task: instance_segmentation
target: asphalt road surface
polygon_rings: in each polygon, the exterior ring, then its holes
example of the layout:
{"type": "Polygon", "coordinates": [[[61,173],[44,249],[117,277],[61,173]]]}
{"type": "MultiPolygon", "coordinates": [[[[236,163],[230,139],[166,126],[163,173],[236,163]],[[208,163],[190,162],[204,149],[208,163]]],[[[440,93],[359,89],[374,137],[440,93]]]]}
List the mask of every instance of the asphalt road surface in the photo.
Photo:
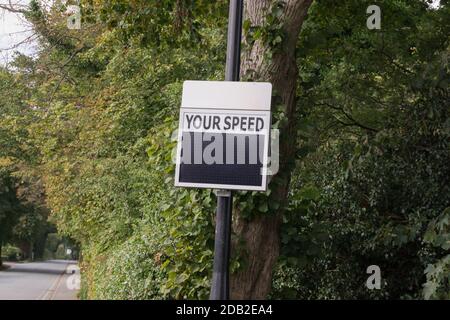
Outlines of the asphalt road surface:
{"type": "Polygon", "coordinates": [[[0,300],[77,300],[76,279],[78,273],[76,265],[77,261],[57,260],[50,260],[44,262],[22,263],[4,263],[10,268],[0,272],[0,300]]]}

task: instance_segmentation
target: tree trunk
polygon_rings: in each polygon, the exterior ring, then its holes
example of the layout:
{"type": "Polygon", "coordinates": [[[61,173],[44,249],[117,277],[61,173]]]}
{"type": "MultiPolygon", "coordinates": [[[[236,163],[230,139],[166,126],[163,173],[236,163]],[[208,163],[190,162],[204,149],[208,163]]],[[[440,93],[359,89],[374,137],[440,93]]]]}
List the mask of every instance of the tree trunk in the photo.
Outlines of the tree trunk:
{"type": "Polygon", "coordinates": [[[29,248],[29,252],[28,254],[30,261],[34,261],[34,245],[32,241],[30,241],[29,248]]]}
{"type": "Polygon", "coordinates": [[[27,260],[29,259],[30,247],[30,243],[26,241],[21,241],[18,245],[22,253],[22,258],[23,260],[27,260]]]}
{"type": "MultiPolygon", "coordinates": [[[[280,167],[277,175],[270,187],[274,198],[281,204],[278,212],[264,215],[258,214],[250,220],[243,218],[236,209],[233,224],[233,228],[239,239],[245,242],[245,267],[230,277],[231,299],[265,299],[270,292],[272,279],[272,272],[279,255],[280,247],[280,232],[283,210],[286,204],[291,173],[295,159],[296,142],[295,138],[294,111],[295,113],[298,72],[295,52],[300,30],[312,0],[285,0],[282,14],[279,19],[282,26],[282,31],[285,36],[280,47],[273,55],[272,59],[268,59],[266,54],[271,48],[262,40],[255,41],[243,54],[241,65],[241,76],[244,80],[250,74],[253,81],[271,81],[275,93],[273,103],[282,104],[288,120],[284,127],[280,127],[280,167]]],[[[266,25],[266,17],[271,11],[272,5],[277,1],[269,0],[246,0],[245,5],[244,19],[250,21],[252,26],[260,27],[266,25]]]]}

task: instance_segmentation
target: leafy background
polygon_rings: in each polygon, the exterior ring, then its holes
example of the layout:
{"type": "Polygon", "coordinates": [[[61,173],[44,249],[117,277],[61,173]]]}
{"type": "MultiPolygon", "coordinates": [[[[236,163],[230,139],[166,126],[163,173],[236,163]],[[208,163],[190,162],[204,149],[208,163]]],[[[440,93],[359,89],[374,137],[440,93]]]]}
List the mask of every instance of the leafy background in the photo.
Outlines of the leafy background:
{"type": "MultiPolygon", "coordinates": [[[[0,227],[3,243],[37,243],[38,235],[48,233],[47,216],[63,235],[74,240],[81,249],[82,288],[81,297],[85,299],[204,299],[208,297],[212,269],[215,197],[210,190],[178,189],[173,188],[172,133],[176,128],[182,85],[184,79],[221,80],[224,74],[227,1],[91,1],[82,1],[83,27],[79,32],[65,28],[64,7],[57,1],[50,11],[43,11],[38,1],[32,1],[27,16],[39,36],[41,50],[36,58],[31,58],[18,54],[11,65],[0,69],[0,209],[0,227]],[[35,233],[26,235],[33,221],[43,221],[35,233]]],[[[282,252],[275,270],[270,299],[450,299],[450,182],[449,66],[449,6],[443,0],[439,9],[431,10],[424,1],[389,0],[377,1],[383,12],[382,30],[367,30],[365,11],[370,2],[351,0],[342,1],[316,0],[311,8],[297,44],[297,64],[300,69],[295,141],[297,149],[287,211],[283,219],[282,252]],[[366,288],[366,268],[373,264],[381,266],[382,290],[371,291],[366,288]]],[[[241,192],[234,202],[243,215],[272,214],[279,207],[270,195],[241,192]]],[[[244,22],[247,36],[271,42],[275,53],[283,36],[277,28],[277,11],[275,5],[268,30],[250,30],[249,22],[244,22]]],[[[245,266],[245,255],[237,249],[232,258],[232,270],[245,266]]]]}

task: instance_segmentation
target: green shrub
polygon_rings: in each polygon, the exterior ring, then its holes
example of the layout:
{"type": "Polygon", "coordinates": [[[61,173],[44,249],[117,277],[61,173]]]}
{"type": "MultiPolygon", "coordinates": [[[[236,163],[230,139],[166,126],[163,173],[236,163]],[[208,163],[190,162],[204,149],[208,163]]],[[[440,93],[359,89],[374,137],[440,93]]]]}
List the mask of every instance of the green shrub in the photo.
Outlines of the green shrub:
{"type": "Polygon", "coordinates": [[[52,252],[46,248],[45,250],[44,248],[43,259],[46,260],[50,260],[55,259],[55,257],[54,252],[52,252]]]}
{"type": "MultiPolygon", "coordinates": [[[[115,174],[122,175],[121,171],[126,171],[129,183],[136,184],[135,191],[114,197],[118,205],[120,200],[129,203],[141,203],[133,214],[141,218],[131,218],[131,211],[122,212],[124,221],[133,221],[125,235],[118,232],[111,233],[109,229],[98,229],[99,240],[83,247],[82,269],[83,273],[84,298],[99,299],[204,299],[208,297],[210,283],[214,230],[212,225],[214,210],[214,205],[211,191],[202,191],[179,189],[173,187],[172,175],[174,167],[171,161],[171,153],[173,145],[168,143],[174,122],[169,118],[166,123],[154,129],[149,136],[151,148],[147,151],[152,165],[143,169],[141,164],[127,164],[123,166],[114,166],[115,174]]],[[[119,188],[108,188],[108,192],[122,190],[119,188]]],[[[118,228],[123,225],[116,221],[118,228]]]]}
{"type": "Polygon", "coordinates": [[[54,255],[55,257],[55,259],[59,259],[63,260],[67,258],[65,245],[63,244],[59,244],[57,249],[54,255]]]}
{"type": "Polygon", "coordinates": [[[450,156],[448,145],[442,149],[438,139],[436,145],[428,136],[401,137],[400,133],[382,132],[369,143],[358,144],[354,149],[344,144],[310,156],[305,161],[305,166],[298,168],[293,184],[290,207],[283,226],[282,253],[279,266],[275,273],[273,298],[329,299],[414,298],[448,298],[449,260],[448,256],[449,240],[448,228],[450,193],[448,160],[450,156]],[[366,268],[371,265],[379,265],[382,273],[382,290],[368,290],[365,285],[367,279],[366,268]],[[304,192],[310,187],[303,181],[312,181],[318,191],[315,197],[311,197],[312,192],[304,192]],[[421,148],[427,144],[426,152],[421,148]]]}
{"type": "Polygon", "coordinates": [[[55,253],[57,250],[59,245],[62,241],[62,236],[56,233],[49,233],[46,240],[45,247],[49,252],[55,253]]]}
{"type": "Polygon", "coordinates": [[[13,246],[7,245],[3,247],[2,252],[2,259],[9,261],[19,261],[21,258],[22,257],[22,253],[21,249],[18,248],[13,246]]]}
{"type": "Polygon", "coordinates": [[[108,251],[103,254],[96,257],[92,264],[92,276],[95,280],[91,285],[91,290],[95,290],[95,299],[124,299],[128,300],[143,299],[156,299],[162,296],[160,290],[164,278],[164,274],[158,265],[157,257],[150,246],[140,239],[133,238],[123,244],[108,251]]]}

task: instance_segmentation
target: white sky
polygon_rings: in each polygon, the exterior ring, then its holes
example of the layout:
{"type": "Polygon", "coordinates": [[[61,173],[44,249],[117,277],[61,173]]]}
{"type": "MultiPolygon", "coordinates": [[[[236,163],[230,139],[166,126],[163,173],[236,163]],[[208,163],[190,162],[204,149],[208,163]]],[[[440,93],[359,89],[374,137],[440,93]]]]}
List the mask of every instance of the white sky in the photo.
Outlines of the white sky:
{"type": "MultiPolygon", "coordinates": [[[[36,43],[33,42],[20,45],[16,48],[12,48],[32,35],[29,24],[28,26],[21,15],[8,12],[4,10],[0,9],[0,64],[4,64],[5,62],[10,61],[15,50],[30,55],[36,51],[36,43]]],[[[30,0],[12,0],[13,3],[28,4],[30,0]]],[[[436,7],[439,6],[440,0],[434,0],[432,7],[436,7]]],[[[0,4],[6,4],[10,0],[0,0],[0,4]]]]}
{"type": "MultiPolygon", "coordinates": [[[[19,44],[28,38],[33,35],[30,25],[26,21],[20,14],[12,13],[2,9],[0,9],[0,63],[4,63],[10,61],[15,51],[19,51],[26,54],[34,54],[36,43],[32,41],[27,43],[19,44]]],[[[28,4],[30,0],[13,0],[12,3],[24,5],[28,4]]],[[[0,0],[0,4],[7,4],[9,0],[0,0]]]]}
{"type": "Polygon", "coordinates": [[[431,7],[435,8],[439,7],[440,3],[440,0],[433,0],[433,4],[432,2],[431,7]]]}

